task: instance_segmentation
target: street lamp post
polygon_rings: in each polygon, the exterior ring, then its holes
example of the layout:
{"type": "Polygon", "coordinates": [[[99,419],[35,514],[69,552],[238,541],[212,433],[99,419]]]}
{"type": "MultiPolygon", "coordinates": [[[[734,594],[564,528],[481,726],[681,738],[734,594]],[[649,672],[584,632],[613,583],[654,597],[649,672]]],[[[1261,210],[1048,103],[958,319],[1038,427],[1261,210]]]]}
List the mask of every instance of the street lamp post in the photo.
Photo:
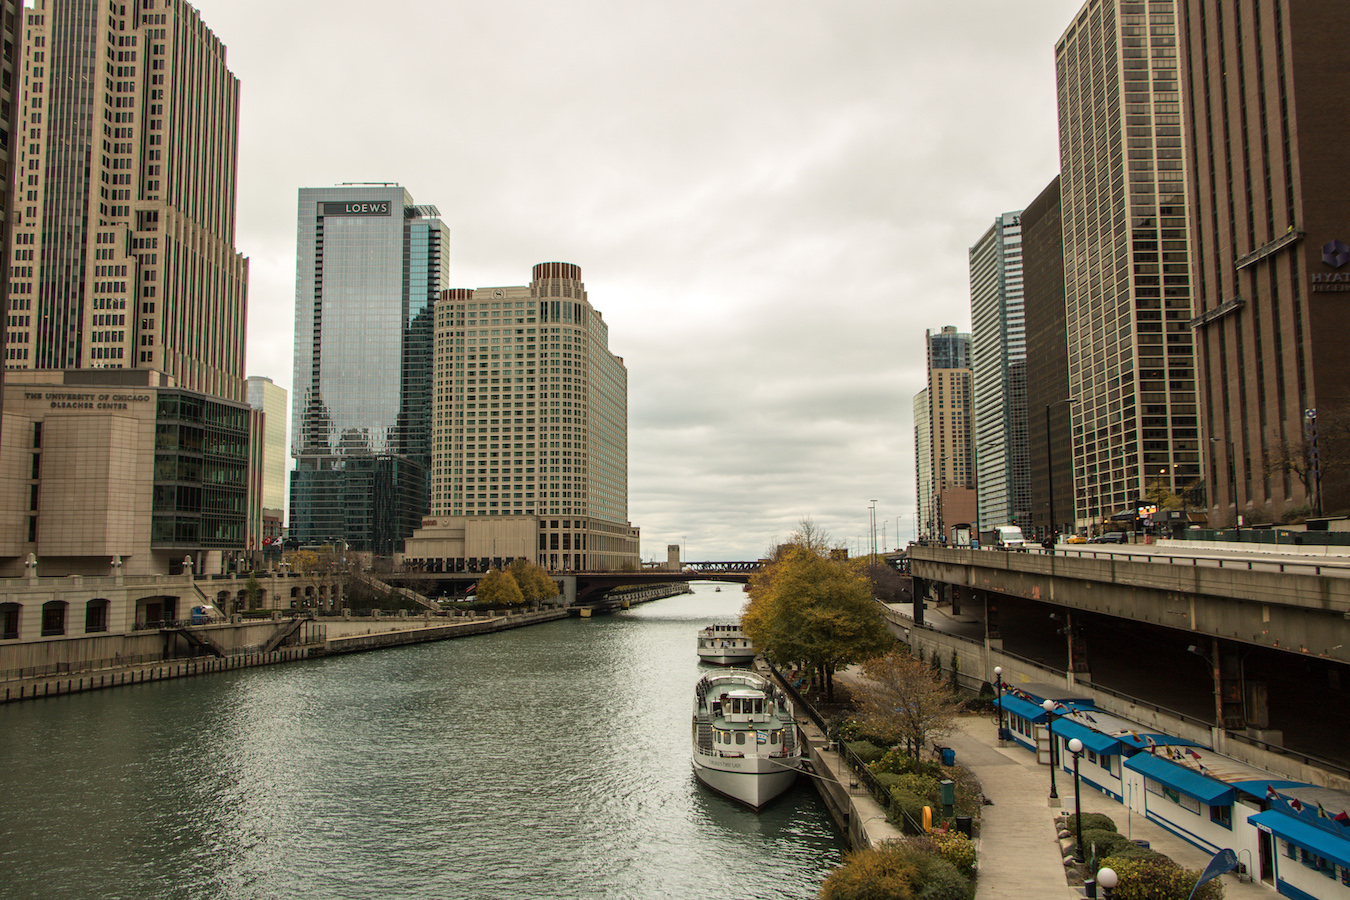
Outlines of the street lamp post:
{"type": "Polygon", "coordinates": [[[1047,804],[1052,807],[1057,807],[1061,806],[1057,791],[1055,770],[1057,766],[1056,742],[1053,727],[1055,716],[1055,701],[1047,699],[1042,704],[1042,708],[1047,714],[1047,726],[1050,748],[1050,762],[1051,780],[1050,793],[1047,804]]]}
{"type": "Polygon", "coordinates": [[[997,739],[1000,747],[1004,746],[1005,740],[1005,734],[1003,722],[1003,707],[1002,703],[1003,689],[1003,683],[1001,677],[1002,671],[1001,667],[996,666],[994,669],[998,699],[998,726],[997,739]]]}
{"type": "Polygon", "coordinates": [[[1079,767],[1079,759],[1083,750],[1084,746],[1079,738],[1072,738],[1067,745],[1073,757],[1074,789],[1075,807],[1075,827],[1076,845],[1074,858],[1077,863],[1084,862],[1081,813],[1079,767]]]}
{"type": "Polygon", "coordinates": [[[1096,880],[1098,885],[1103,889],[1103,896],[1104,900],[1110,900],[1112,894],[1112,890],[1118,885],[1118,875],[1114,870],[1108,867],[1104,867],[1098,871],[1096,880]]]}

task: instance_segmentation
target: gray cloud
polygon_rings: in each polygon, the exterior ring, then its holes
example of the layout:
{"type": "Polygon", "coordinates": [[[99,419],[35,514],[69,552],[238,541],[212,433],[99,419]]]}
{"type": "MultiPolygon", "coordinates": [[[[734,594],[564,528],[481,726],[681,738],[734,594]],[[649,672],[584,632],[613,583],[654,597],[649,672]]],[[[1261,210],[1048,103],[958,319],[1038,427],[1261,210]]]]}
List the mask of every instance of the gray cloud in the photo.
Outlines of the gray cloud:
{"type": "Polygon", "coordinates": [[[966,251],[998,213],[1028,204],[1057,171],[1053,45],[1081,4],[1057,0],[1040,4],[734,0],[634,4],[615,0],[367,3],[353,0],[198,0],[204,19],[228,46],[230,66],[243,81],[238,246],[251,260],[248,370],[291,387],[296,190],[347,181],[395,181],[440,210],[451,227],[451,284],[470,287],[525,283],[535,262],[561,259],[581,265],[592,300],[611,326],[611,349],[626,359],[630,381],[630,516],[644,531],[643,556],[664,558],[665,543],[688,540],[694,556],[756,557],[808,515],[842,542],[865,544],[872,498],[893,544],[897,514],[905,535],[913,528],[912,396],[923,387],[923,330],[969,323],[966,251]]]}

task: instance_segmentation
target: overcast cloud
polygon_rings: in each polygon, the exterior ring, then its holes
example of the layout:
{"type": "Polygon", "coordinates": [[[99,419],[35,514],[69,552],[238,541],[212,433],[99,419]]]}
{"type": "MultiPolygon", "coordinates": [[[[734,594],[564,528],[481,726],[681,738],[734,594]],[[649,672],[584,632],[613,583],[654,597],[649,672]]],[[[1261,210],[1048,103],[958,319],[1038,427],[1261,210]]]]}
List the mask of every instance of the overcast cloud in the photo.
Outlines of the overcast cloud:
{"type": "Polygon", "coordinates": [[[192,0],[228,49],[229,66],[242,81],[238,249],[251,259],[248,371],[291,389],[297,189],[358,181],[397,181],[420,203],[436,205],[451,228],[450,284],[456,287],[526,284],[533,264],[554,259],[577,264],[629,373],[630,519],[642,529],[643,559],[664,558],[666,543],[687,543],[689,559],[755,559],[807,515],[842,544],[867,547],[871,500],[889,543],[912,536],[915,488],[912,398],[924,385],[924,329],[969,325],[967,251],[999,213],[1028,204],[1058,171],[1052,50],[1081,0],[934,2],[561,0],[435,0],[370,4],[367,0],[192,0]]]}

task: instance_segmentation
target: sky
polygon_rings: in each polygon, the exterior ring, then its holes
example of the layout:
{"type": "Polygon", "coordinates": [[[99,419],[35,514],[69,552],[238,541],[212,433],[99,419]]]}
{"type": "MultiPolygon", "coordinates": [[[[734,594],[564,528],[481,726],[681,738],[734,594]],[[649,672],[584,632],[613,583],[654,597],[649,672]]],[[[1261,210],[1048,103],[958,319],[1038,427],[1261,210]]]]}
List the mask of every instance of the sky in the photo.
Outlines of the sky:
{"type": "Polygon", "coordinates": [[[419,0],[374,4],[360,0],[194,0],[241,83],[237,249],[250,259],[247,371],[292,389],[297,189],[353,182],[396,182],[439,211],[450,228],[449,287],[527,285],[533,264],[559,260],[580,265],[591,303],[609,323],[610,350],[624,359],[629,379],[629,519],[642,533],[642,558],[665,560],[667,543],[682,544],[685,560],[755,560],[808,519],[851,552],[868,551],[874,510],[878,546],[898,546],[914,536],[913,396],[925,386],[924,329],[970,328],[968,251],[1000,213],[1027,206],[1058,172],[1053,46],[1082,2],[973,0],[959,5],[915,0],[687,0],[679,3],[606,0],[419,0]]]}

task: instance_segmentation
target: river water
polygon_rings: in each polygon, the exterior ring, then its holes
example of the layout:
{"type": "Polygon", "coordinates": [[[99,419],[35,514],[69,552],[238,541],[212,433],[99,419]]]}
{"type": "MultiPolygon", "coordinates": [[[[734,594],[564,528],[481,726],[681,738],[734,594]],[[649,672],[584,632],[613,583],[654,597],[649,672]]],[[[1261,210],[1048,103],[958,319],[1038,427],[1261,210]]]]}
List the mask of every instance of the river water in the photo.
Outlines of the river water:
{"type": "Polygon", "coordinates": [[[698,628],[736,615],[745,595],[737,588],[699,584],[694,593],[649,603],[613,616],[566,620],[477,637],[0,706],[0,896],[8,898],[480,898],[661,898],[670,900],[815,897],[825,873],[840,860],[843,844],[810,785],[803,781],[758,815],[702,788],[691,773],[689,741],[698,628]]]}

